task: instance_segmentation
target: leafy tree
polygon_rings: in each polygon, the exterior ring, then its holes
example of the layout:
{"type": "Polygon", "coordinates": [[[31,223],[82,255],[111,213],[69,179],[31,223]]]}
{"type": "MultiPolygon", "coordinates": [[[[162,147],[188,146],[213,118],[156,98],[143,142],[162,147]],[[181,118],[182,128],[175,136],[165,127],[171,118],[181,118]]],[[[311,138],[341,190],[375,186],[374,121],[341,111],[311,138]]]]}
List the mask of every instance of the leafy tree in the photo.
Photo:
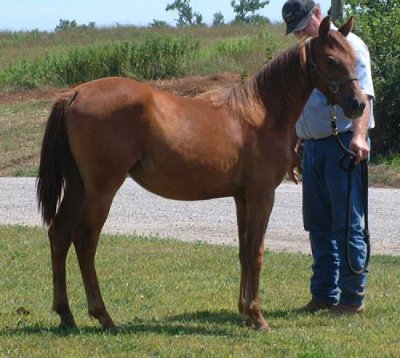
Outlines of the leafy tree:
{"type": "Polygon", "coordinates": [[[367,44],[371,53],[373,78],[376,98],[374,105],[374,111],[376,122],[376,127],[371,133],[373,153],[376,156],[383,156],[400,153],[400,48],[400,2],[396,0],[347,0],[347,15],[354,15],[356,19],[356,25],[354,30],[367,44]]]}
{"type": "Polygon", "coordinates": [[[224,17],[220,11],[215,13],[214,12],[212,26],[217,26],[224,25],[224,17]]]}
{"type": "Polygon", "coordinates": [[[59,19],[59,23],[55,28],[55,32],[65,31],[73,29],[76,29],[78,26],[76,21],[74,20],[70,21],[70,20],[59,19]]]}
{"type": "Polygon", "coordinates": [[[193,12],[193,11],[190,5],[190,0],[176,0],[171,4],[167,4],[166,11],[178,11],[179,16],[177,20],[177,27],[189,26],[204,25],[203,18],[201,14],[197,12],[193,12]]]}
{"type": "Polygon", "coordinates": [[[60,19],[59,22],[60,23],[56,26],[54,31],[57,32],[74,30],[79,29],[93,29],[97,26],[95,26],[95,22],[89,22],[88,25],[78,25],[76,21],[74,20],[70,21],[68,20],[60,19]]]}
{"type": "Polygon", "coordinates": [[[96,27],[95,22],[89,22],[86,26],[85,24],[81,25],[77,25],[79,26],[76,28],[83,29],[95,29],[96,27]]]}
{"type": "Polygon", "coordinates": [[[238,4],[236,4],[236,0],[232,0],[231,3],[233,10],[236,14],[234,22],[238,23],[242,22],[247,23],[261,23],[270,22],[268,18],[254,13],[259,10],[264,8],[265,6],[269,4],[269,0],[264,1],[256,0],[239,0],[238,4]]]}
{"type": "Polygon", "coordinates": [[[165,21],[161,20],[157,20],[153,19],[153,21],[150,25],[151,27],[156,28],[170,28],[171,26],[165,21]]]}

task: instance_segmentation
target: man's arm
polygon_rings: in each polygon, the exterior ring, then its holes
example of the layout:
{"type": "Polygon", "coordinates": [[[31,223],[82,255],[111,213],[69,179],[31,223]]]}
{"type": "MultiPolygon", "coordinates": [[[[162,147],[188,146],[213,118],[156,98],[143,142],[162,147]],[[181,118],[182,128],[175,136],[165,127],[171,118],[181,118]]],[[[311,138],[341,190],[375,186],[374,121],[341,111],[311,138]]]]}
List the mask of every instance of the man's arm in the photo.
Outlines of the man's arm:
{"type": "Polygon", "coordinates": [[[367,141],[370,115],[371,109],[371,98],[368,97],[368,100],[362,116],[358,118],[353,120],[353,137],[350,144],[350,148],[357,156],[356,160],[356,164],[359,164],[361,160],[366,160],[368,157],[370,152],[370,148],[367,141]]]}

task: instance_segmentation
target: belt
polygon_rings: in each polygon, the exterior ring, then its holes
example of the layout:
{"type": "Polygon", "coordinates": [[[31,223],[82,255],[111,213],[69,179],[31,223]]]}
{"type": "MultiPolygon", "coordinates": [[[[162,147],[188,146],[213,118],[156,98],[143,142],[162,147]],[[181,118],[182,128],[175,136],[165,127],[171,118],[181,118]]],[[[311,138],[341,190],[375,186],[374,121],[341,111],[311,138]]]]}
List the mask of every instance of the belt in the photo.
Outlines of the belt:
{"type": "MultiPolygon", "coordinates": [[[[336,137],[332,134],[326,137],[316,139],[312,138],[307,139],[303,139],[301,140],[308,141],[316,141],[333,140],[331,139],[336,140],[336,137]]],[[[343,131],[345,132],[341,132],[337,135],[341,138],[345,138],[350,135],[352,136],[353,135],[353,131],[343,131]]]]}

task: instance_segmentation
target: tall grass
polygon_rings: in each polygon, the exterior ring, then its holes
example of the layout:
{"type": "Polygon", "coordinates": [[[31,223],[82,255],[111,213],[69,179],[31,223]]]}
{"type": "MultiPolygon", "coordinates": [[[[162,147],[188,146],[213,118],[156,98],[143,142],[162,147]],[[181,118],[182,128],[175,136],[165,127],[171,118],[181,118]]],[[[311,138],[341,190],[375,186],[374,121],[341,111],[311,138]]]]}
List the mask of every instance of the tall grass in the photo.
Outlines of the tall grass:
{"type": "Polygon", "coordinates": [[[89,46],[82,48],[76,48],[62,54],[48,55],[30,62],[23,60],[15,64],[9,65],[0,72],[0,81],[5,88],[13,87],[32,88],[42,86],[69,86],[99,78],[110,76],[129,76],[141,79],[147,79],[173,77],[177,77],[184,74],[190,59],[195,56],[198,50],[199,44],[191,39],[176,39],[168,37],[156,37],[142,42],[129,42],[125,41],[100,45],[89,46]]]}
{"type": "Polygon", "coordinates": [[[97,78],[108,76],[127,76],[142,79],[154,79],[187,76],[185,75],[216,73],[223,71],[230,71],[251,74],[283,48],[288,46],[293,42],[284,36],[280,25],[258,26],[232,26],[213,28],[160,29],[138,28],[85,29],[55,33],[32,32],[28,33],[0,33],[0,81],[3,90],[11,90],[15,88],[30,88],[50,86],[69,86],[97,78]]]}

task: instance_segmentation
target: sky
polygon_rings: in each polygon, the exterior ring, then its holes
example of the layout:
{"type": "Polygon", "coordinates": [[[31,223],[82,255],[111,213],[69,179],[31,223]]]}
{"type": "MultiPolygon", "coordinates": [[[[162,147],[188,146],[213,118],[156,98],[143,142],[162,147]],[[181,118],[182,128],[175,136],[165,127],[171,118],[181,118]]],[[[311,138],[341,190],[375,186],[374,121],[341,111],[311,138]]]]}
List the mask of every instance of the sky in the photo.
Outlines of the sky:
{"type": "MultiPolygon", "coordinates": [[[[67,20],[75,20],[80,26],[94,21],[97,27],[108,27],[118,25],[125,25],[146,26],[155,19],[165,21],[172,25],[176,25],[177,11],[165,11],[167,4],[171,4],[174,0],[0,0],[0,31],[30,31],[34,30],[47,31],[53,31],[58,24],[60,19],[67,20]]],[[[203,15],[203,21],[208,24],[212,23],[214,13],[221,11],[227,23],[234,18],[231,0],[191,0],[190,5],[193,10],[203,15]]],[[[259,13],[274,22],[282,22],[281,10],[285,0],[271,0],[259,13]]],[[[321,6],[323,13],[326,14],[332,0],[316,0],[321,6]]]]}

